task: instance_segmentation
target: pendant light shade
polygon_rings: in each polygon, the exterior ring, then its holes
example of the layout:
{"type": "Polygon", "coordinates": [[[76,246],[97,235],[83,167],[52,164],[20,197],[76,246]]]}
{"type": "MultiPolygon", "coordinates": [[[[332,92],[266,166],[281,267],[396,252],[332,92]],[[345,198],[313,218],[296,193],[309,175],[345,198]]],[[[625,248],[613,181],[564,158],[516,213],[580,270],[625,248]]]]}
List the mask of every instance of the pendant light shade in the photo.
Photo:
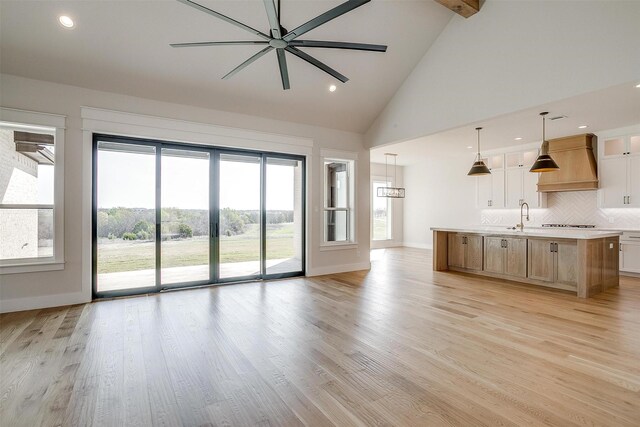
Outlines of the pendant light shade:
{"type": "Polygon", "coordinates": [[[548,152],[549,148],[549,143],[545,137],[545,117],[549,112],[543,112],[539,114],[542,116],[543,126],[543,141],[541,149],[540,154],[531,168],[530,172],[536,173],[545,172],[550,172],[555,171],[559,169],[559,167],[555,161],[551,157],[548,152]]]}
{"type": "Polygon", "coordinates": [[[477,137],[477,147],[478,147],[476,159],[472,166],[467,175],[470,176],[475,176],[486,175],[491,174],[491,172],[484,162],[481,157],[480,150],[480,133],[481,127],[476,128],[478,136],[477,137]]]}

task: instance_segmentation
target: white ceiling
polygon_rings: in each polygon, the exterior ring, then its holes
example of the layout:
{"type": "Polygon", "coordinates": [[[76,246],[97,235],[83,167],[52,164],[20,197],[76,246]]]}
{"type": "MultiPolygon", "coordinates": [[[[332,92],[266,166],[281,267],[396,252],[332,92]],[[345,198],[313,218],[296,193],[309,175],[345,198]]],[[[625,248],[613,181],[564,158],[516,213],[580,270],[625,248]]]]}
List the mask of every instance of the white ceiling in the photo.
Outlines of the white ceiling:
{"type": "MultiPolygon", "coordinates": [[[[5,73],[148,98],[360,132],[365,131],[453,16],[452,12],[431,0],[374,0],[304,35],[300,39],[346,41],[389,45],[388,51],[384,53],[307,48],[303,50],[350,78],[348,84],[342,84],[323,72],[297,58],[287,54],[292,90],[282,91],[275,52],[266,55],[229,80],[221,81],[221,77],[262,48],[250,46],[229,46],[174,49],[168,43],[197,41],[258,40],[255,36],[229,24],[172,0],[144,1],[140,0],[118,1],[14,1],[0,0],[0,70],[5,73]],[[77,24],[73,30],[63,29],[56,20],[60,14],[69,14],[77,24]],[[339,89],[331,94],[327,89],[333,82],[339,89]]],[[[204,5],[260,30],[268,34],[267,18],[262,0],[198,0],[204,5]]],[[[343,2],[338,0],[282,0],[282,26],[291,29],[343,2]]]]}
{"type": "Polygon", "coordinates": [[[409,165],[421,163],[425,158],[440,155],[461,155],[468,156],[472,159],[476,151],[477,138],[476,127],[483,127],[481,134],[481,151],[542,141],[542,124],[539,112],[549,111],[548,118],[564,115],[566,118],[554,121],[546,120],[546,138],[550,139],[590,132],[591,133],[633,125],[640,123],[640,88],[635,87],[640,81],[636,81],[595,92],[578,96],[510,114],[436,134],[408,141],[388,145],[371,150],[371,162],[384,163],[384,153],[390,152],[398,154],[397,165],[409,165]],[[587,125],[587,129],[578,129],[582,125],[587,125]],[[523,139],[516,142],[515,137],[523,139]]]}

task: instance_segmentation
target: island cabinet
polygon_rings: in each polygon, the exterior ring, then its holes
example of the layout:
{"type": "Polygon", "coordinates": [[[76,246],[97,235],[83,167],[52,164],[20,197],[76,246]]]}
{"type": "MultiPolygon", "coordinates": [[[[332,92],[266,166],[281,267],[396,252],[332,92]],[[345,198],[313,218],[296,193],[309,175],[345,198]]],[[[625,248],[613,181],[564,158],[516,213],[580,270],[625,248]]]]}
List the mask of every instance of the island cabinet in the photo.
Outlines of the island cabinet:
{"type": "Polygon", "coordinates": [[[578,278],[578,245],[576,240],[566,240],[546,239],[528,238],[528,276],[530,279],[543,281],[562,289],[575,290],[577,286],[578,278]]]}
{"type": "Polygon", "coordinates": [[[433,271],[457,271],[570,291],[582,298],[588,298],[619,284],[619,250],[620,232],[592,231],[548,231],[534,230],[497,232],[487,229],[466,229],[433,228],[433,271]]]}
{"type": "Polygon", "coordinates": [[[484,241],[484,271],[486,272],[523,278],[527,277],[527,239],[523,238],[515,238],[499,236],[485,236],[484,241]]]}
{"type": "Polygon", "coordinates": [[[483,236],[472,234],[449,233],[448,238],[448,265],[455,267],[473,270],[482,270],[482,258],[483,236]]]}

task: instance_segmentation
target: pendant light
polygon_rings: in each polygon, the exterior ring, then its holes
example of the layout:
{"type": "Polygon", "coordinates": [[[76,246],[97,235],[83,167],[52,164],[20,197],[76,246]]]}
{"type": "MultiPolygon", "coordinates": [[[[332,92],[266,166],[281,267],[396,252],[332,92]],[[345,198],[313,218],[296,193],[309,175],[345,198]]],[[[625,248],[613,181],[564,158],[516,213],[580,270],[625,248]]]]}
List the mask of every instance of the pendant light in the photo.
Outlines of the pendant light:
{"type": "Polygon", "coordinates": [[[559,167],[555,161],[551,157],[548,153],[549,147],[549,143],[545,137],[545,117],[549,112],[541,112],[542,120],[543,125],[542,128],[542,134],[543,140],[540,153],[532,167],[531,166],[530,172],[536,173],[543,172],[551,172],[555,171],[559,169],[559,167]]]}
{"type": "Polygon", "coordinates": [[[486,175],[491,174],[491,172],[484,162],[481,157],[480,150],[480,131],[483,127],[477,127],[477,149],[478,147],[476,160],[467,175],[471,176],[475,176],[486,175]]]}
{"type": "Polygon", "coordinates": [[[405,198],[405,188],[395,187],[391,187],[386,184],[389,182],[388,177],[388,158],[389,156],[393,157],[394,161],[394,183],[396,183],[396,167],[397,169],[396,160],[397,154],[391,153],[385,153],[385,177],[386,181],[384,187],[377,187],[377,197],[398,198],[405,198]]]}

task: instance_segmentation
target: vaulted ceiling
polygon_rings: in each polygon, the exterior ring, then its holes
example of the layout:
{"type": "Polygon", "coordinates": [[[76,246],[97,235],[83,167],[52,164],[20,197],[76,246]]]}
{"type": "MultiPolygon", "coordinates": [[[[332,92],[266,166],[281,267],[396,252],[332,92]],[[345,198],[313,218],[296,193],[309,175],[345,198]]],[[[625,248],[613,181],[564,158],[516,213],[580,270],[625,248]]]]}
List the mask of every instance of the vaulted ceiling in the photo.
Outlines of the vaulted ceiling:
{"type": "MultiPolygon", "coordinates": [[[[250,40],[258,38],[234,26],[174,1],[4,1],[0,1],[0,71],[4,73],[147,98],[360,132],[365,131],[451,19],[454,13],[431,0],[373,1],[306,34],[305,39],[360,42],[389,45],[386,53],[309,48],[303,50],[350,78],[345,85],[296,57],[287,56],[292,89],[283,92],[275,53],[264,56],[229,80],[221,80],[222,76],[260,50],[261,46],[226,46],[173,49],[168,43],[200,41],[250,40]],[[56,19],[63,13],[75,19],[76,25],[72,30],[63,29],[56,19]],[[331,94],[327,88],[334,83],[339,88],[331,94]]],[[[227,1],[197,0],[202,4],[264,32],[270,32],[263,0],[227,1]]],[[[291,29],[340,4],[341,0],[281,0],[281,24],[291,29]]]]}

